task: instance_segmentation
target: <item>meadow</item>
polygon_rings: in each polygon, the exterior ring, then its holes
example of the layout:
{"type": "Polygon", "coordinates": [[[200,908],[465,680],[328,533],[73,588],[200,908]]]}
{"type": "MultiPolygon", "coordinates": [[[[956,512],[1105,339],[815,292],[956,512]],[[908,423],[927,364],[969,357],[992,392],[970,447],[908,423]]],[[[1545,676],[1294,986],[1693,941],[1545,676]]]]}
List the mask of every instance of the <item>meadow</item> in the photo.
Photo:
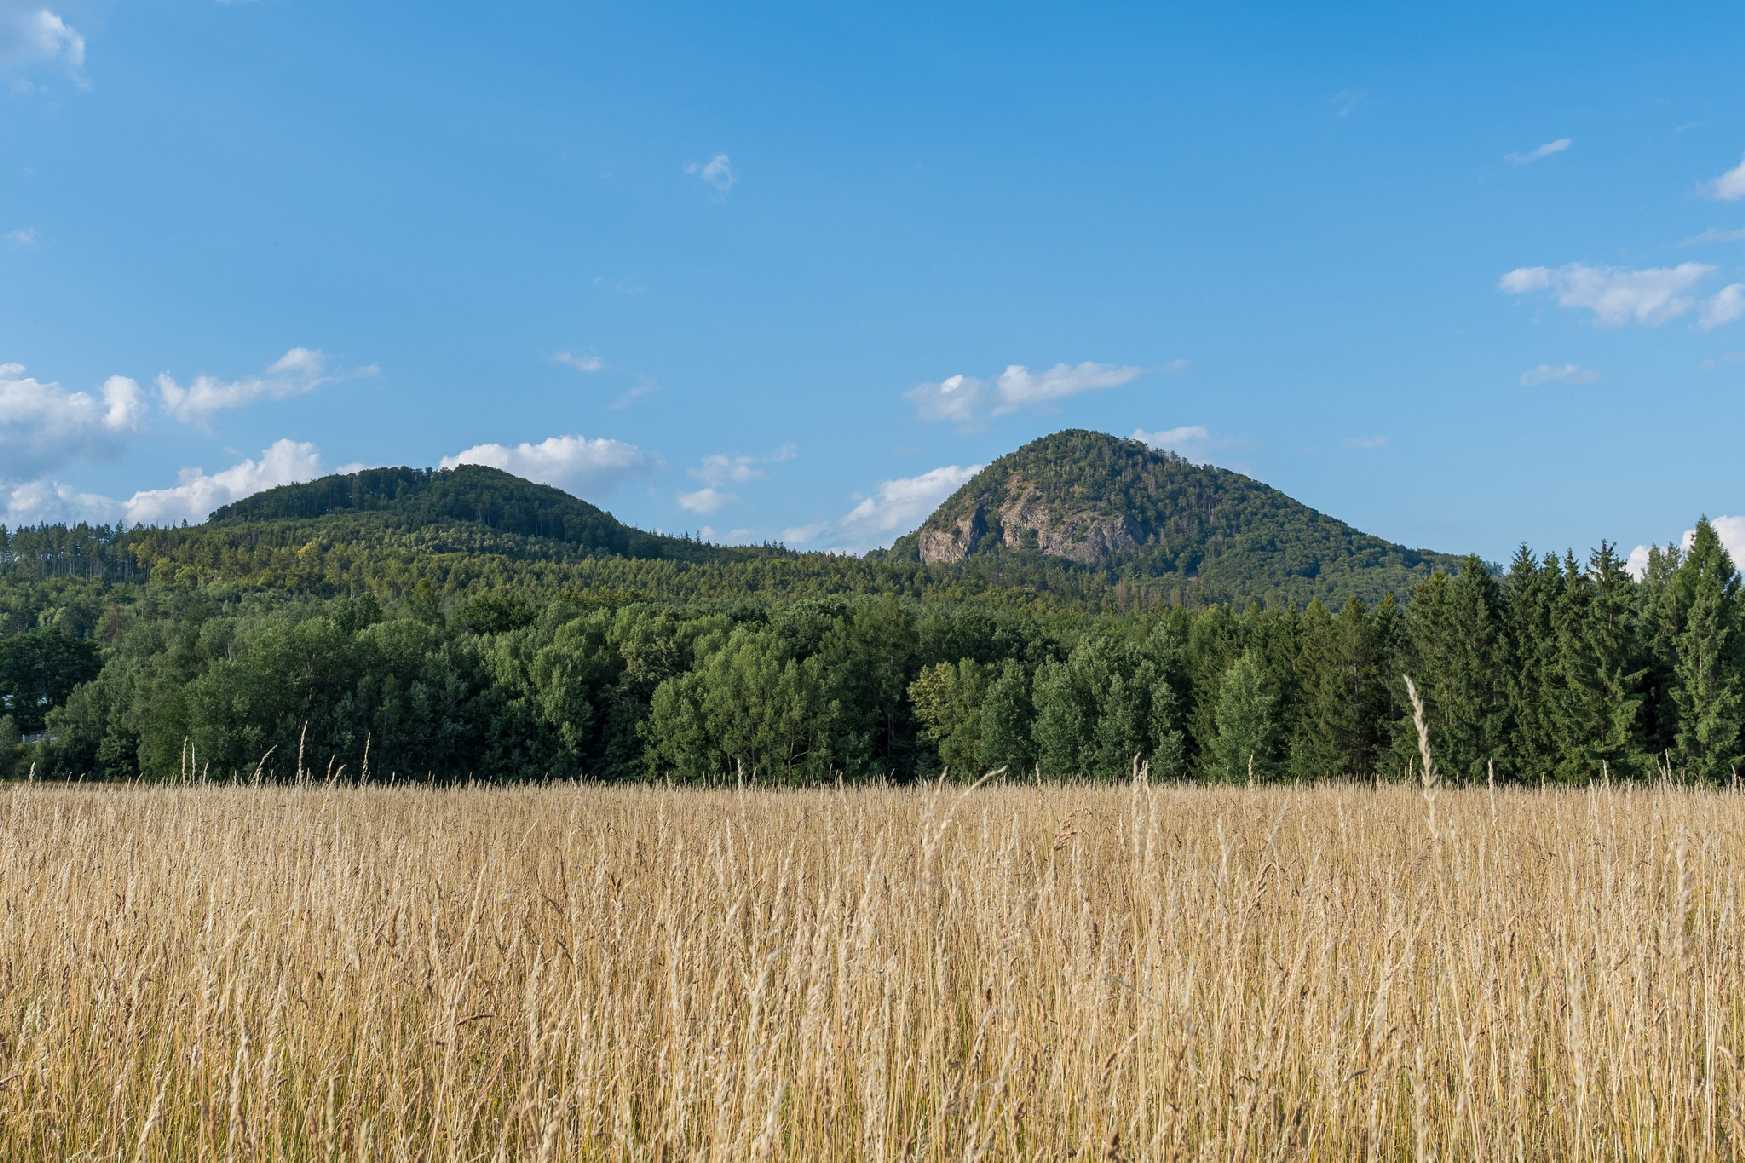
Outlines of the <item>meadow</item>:
{"type": "Polygon", "coordinates": [[[1745,1152],[1745,960],[1740,947],[1745,797],[1660,783],[1560,791],[1421,790],[1391,786],[1183,787],[1131,784],[764,791],[561,785],[505,788],[7,786],[0,790],[0,1159],[1075,1159],[1730,1158],[1745,1152]]]}

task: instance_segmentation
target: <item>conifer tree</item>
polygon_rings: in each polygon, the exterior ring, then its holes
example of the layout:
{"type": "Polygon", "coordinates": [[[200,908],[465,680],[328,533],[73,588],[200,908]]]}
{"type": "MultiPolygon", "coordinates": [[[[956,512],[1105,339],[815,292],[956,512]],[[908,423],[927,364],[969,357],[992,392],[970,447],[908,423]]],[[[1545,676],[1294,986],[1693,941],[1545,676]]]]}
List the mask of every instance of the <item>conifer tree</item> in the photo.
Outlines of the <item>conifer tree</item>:
{"type": "Polygon", "coordinates": [[[1733,775],[1740,760],[1742,688],[1739,612],[1739,575],[1711,523],[1705,518],[1698,523],[1690,547],[1672,583],[1683,618],[1678,638],[1672,697],[1676,713],[1675,760],[1686,772],[1716,781],[1733,775]]]}
{"type": "Polygon", "coordinates": [[[1562,598],[1554,616],[1553,639],[1556,650],[1555,680],[1545,692],[1556,741],[1555,778],[1570,783],[1634,775],[1645,767],[1646,759],[1640,727],[1647,672],[1631,580],[1613,546],[1604,541],[1591,556],[1585,572],[1566,567],[1562,598]]]}
{"type": "MultiPolygon", "coordinates": [[[[1478,557],[1469,557],[1457,575],[1436,574],[1418,587],[1406,609],[1410,650],[1408,665],[1421,686],[1432,736],[1438,743],[1438,766],[1450,780],[1483,780],[1492,761],[1506,771],[1510,738],[1508,678],[1513,663],[1504,631],[1501,591],[1494,578],[1478,557]]],[[[1410,723],[1403,718],[1397,722],[1394,747],[1402,768],[1417,749],[1410,723]]]]}

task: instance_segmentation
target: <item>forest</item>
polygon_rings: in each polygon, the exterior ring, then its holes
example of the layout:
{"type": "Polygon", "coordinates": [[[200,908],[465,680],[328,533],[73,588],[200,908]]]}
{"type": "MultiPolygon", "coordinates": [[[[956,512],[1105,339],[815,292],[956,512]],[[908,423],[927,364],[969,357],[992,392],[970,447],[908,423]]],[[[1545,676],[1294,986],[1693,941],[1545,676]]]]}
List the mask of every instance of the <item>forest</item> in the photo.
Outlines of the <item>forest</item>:
{"type": "Polygon", "coordinates": [[[0,532],[0,774],[41,778],[284,780],[301,773],[364,781],[597,779],[790,784],[1007,775],[1122,779],[1146,763],[1153,778],[1227,782],[1410,778],[1417,760],[1402,676],[1422,689],[1440,775],[1449,782],[1568,783],[1667,776],[1713,782],[1730,781],[1740,760],[1745,661],[1739,574],[1711,525],[1700,522],[1689,546],[1654,550],[1640,579],[1606,543],[1585,558],[1521,552],[1502,570],[1474,558],[1422,578],[1403,599],[1184,604],[1123,577],[1011,557],[954,567],[765,551],[638,558],[527,550],[530,543],[474,523],[380,526],[340,514],[311,525],[285,513],[268,522],[129,532],[81,525],[0,532]]]}

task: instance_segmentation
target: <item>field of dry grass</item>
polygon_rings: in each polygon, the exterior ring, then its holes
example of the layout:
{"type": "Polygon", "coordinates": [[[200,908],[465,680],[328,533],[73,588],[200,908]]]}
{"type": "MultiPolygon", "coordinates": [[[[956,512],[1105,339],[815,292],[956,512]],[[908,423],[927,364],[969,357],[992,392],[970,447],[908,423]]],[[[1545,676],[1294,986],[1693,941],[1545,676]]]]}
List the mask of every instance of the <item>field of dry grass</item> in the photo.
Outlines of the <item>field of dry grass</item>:
{"type": "Polygon", "coordinates": [[[1403,789],[1023,788],[736,793],[629,789],[426,790],[73,788],[15,785],[0,790],[0,1159],[975,1159],[1730,1158],[1745,1152],[1745,958],[1740,947],[1745,798],[1666,788],[1555,793],[1443,792],[1431,831],[1423,798],[1403,789]]]}

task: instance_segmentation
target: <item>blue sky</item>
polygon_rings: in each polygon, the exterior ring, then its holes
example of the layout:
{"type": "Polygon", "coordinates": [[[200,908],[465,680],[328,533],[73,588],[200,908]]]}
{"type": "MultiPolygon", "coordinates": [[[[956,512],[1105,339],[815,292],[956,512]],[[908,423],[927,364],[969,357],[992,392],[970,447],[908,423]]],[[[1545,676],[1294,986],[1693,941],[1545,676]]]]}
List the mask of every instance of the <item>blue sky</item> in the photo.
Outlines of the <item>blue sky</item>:
{"type": "Polygon", "coordinates": [[[1736,81],[1743,20],[1734,6],[1322,6],[933,6],[523,5],[508,13],[455,6],[0,0],[0,523],[88,515],[178,521],[254,488],[349,466],[483,461],[554,482],[642,526],[821,548],[888,544],[975,467],[1033,437],[1070,425],[1134,434],[1254,475],[1328,512],[1397,541],[1503,559],[1521,539],[1545,549],[1674,539],[1700,514],[1745,514],[1738,463],[1745,405],[1745,93],[1736,81]]]}

